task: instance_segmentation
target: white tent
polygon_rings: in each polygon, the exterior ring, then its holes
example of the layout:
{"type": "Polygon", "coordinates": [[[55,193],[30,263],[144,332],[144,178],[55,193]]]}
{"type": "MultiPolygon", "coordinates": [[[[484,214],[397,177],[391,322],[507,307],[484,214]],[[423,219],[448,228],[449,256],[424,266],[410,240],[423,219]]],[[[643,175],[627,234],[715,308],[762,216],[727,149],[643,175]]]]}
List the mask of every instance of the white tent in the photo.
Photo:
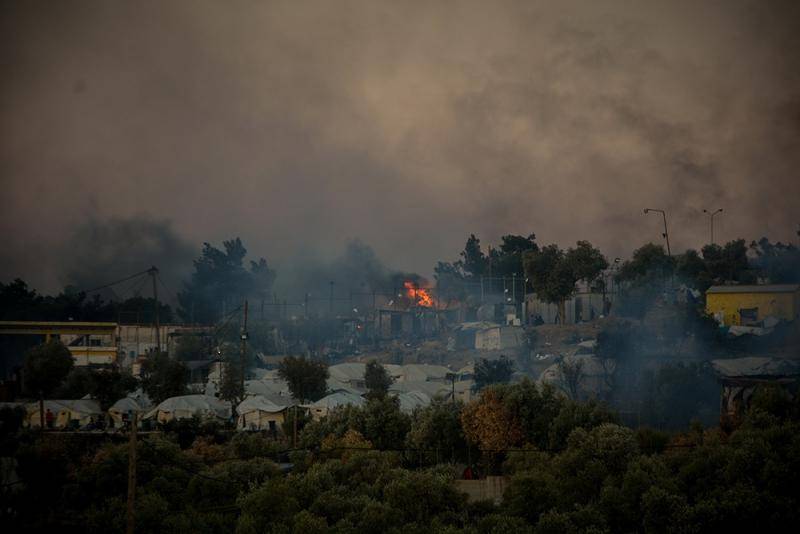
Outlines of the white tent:
{"type": "Polygon", "coordinates": [[[229,403],[221,401],[214,397],[203,395],[185,395],[166,399],[143,417],[147,419],[155,418],[159,422],[166,422],[177,419],[191,418],[196,415],[202,418],[214,418],[227,419],[230,417],[231,409],[229,403]]]}
{"type": "Polygon", "coordinates": [[[403,380],[412,382],[429,381],[438,381],[442,382],[449,381],[448,376],[453,372],[446,367],[440,365],[424,364],[407,364],[403,366],[403,380]]]}
{"type": "Polygon", "coordinates": [[[615,359],[603,359],[593,355],[583,354],[566,355],[561,360],[566,367],[562,368],[562,364],[556,363],[543,370],[538,381],[543,384],[550,384],[569,394],[571,385],[569,381],[574,380],[578,395],[582,398],[593,398],[605,396],[610,389],[609,381],[615,370],[615,359]],[[567,368],[571,369],[574,374],[570,378],[562,371],[567,368]]]}
{"type": "MultiPolygon", "coordinates": [[[[76,421],[79,427],[90,423],[92,418],[99,419],[103,416],[98,401],[87,399],[79,400],[44,400],[44,407],[45,414],[48,410],[54,415],[54,428],[66,428],[70,423],[70,421],[76,421]]],[[[40,409],[39,402],[33,402],[26,405],[28,425],[38,427],[40,424],[40,409]]]]}
{"type": "Polygon", "coordinates": [[[401,411],[408,414],[412,413],[415,409],[424,407],[429,405],[432,399],[425,393],[418,391],[412,391],[410,392],[394,392],[390,394],[399,400],[399,402],[401,411]]]}
{"type": "Polygon", "coordinates": [[[359,395],[345,391],[337,391],[309,405],[303,406],[310,410],[313,419],[317,420],[325,416],[334,409],[340,406],[349,405],[360,406],[366,403],[364,398],[359,395]]]}
{"type": "Polygon", "coordinates": [[[258,395],[248,397],[237,406],[236,411],[238,415],[237,422],[237,429],[242,430],[277,430],[278,426],[284,422],[287,406],[275,404],[265,397],[258,395]]]}
{"type": "Polygon", "coordinates": [[[108,412],[116,427],[122,426],[124,417],[127,414],[130,418],[135,413],[141,414],[149,410],[152,406],[149,400],[145,395],[138,398],[131,396],[127,396],[118,400],[109,408],[108,412]]]}

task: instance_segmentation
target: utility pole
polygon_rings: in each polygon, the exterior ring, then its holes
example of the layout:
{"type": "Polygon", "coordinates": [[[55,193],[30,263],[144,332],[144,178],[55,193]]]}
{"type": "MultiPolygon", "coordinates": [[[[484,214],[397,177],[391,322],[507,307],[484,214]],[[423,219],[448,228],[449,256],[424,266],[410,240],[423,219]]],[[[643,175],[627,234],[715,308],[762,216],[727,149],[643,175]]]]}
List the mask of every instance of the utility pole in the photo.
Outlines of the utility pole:
{"type": "Polygon", "coordinates": [[[665,238],[668,256],[671,256],[671,253],[669,241],[667,225],[666,214],[664,210],[658,209],[645,208],[644,211],[645,214],[652,212],[660,213],[663,219],[664,229],[663,237],[665,238]]]}
{"type": "Polygon", "coordinates": [[[330,281],[330,286],[329,307],[329,313],[332,318],[333,315],[333,309],[334,287],[334,281],[330,281]]]}
{"type": "Polygon", "coordinates": [[[154,265],[146,272],[151,276],[153,288],[154,308],[154,319],[156,343],[157,348],[156,352],[158,355],[161,351],[160,326],[159,321],[159,304],[157,288],[157,281],[156,279],[159,271],[154,265]]]}
{"type": "Polygon", "coordinates": [[[243,322],[241,330],[240,367],[241,376],[240,374],[242,398],[245,396],[245,374],[246,356],[248,335],[247,331],[248,311],[248,302],[245,298],[243,309],[243,322]]]}
{"type": "Polygon", "coordinates": [[[703,209],[703,213],[706,213],[710,214],[710,238],[711,240],[710,242],[713,246],[714,242],[714,216],[723,211],[722,207],[712,212],[706,209],[703,209]]]}
{"type": "Polygon", "coordinates": [[[130,428],[128,478],[127,509],[127,523],[126,534],[134,534],[135,518],[135,504],[136,482],[136,452],[137,440],[138,412],[134,411],[130,428]]]}

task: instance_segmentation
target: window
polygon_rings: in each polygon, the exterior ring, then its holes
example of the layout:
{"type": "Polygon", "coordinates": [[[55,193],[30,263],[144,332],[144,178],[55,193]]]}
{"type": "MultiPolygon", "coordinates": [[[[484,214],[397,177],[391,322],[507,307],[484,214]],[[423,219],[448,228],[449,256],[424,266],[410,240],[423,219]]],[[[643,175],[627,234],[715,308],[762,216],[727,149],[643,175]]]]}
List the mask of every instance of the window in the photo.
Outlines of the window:
{"type": "Polygon", "coordinates": [[[758,307],[754,308],[743,308],[739,310],[740,320],[740,325],[748,325],[756,323],[758,320],[758,307]]]}

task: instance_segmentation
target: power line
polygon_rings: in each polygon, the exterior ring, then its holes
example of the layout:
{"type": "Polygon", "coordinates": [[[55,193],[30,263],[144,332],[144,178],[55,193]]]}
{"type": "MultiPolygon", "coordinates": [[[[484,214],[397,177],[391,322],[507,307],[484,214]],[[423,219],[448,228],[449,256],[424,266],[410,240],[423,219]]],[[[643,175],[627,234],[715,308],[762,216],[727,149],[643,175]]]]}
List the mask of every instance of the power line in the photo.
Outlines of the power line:
{"type": "Polygon", "coordinates": [[[149,269],[135,274],[113,282],[91,289],[82,291],[84,293],[90,293],[98,291],[102,289],[108,288],[118,284],[126,281],[131,280],[139,276],[149,273],[149,269]]]}

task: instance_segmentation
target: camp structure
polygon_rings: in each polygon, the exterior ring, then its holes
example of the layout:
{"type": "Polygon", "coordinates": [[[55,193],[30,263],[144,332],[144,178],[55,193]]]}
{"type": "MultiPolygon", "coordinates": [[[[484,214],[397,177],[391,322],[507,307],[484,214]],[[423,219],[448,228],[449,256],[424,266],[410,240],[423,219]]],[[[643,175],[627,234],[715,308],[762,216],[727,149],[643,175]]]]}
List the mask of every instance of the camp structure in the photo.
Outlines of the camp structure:
{"type": "Polygon", "coordinates": [[[261,395],[254,395],[248,397],[236,407],[237,416],[237,430],[267,430],[276,433],[285,419],[285,414],[288,406],[277,405],[261,395]]]}
{"type": "Polygon", "coordinates": [[[538,381],[542,384],[549,384],[561,390],[572,398],[580,399],[595,398],[603,398],[609,393],[611,380],[616,368],[616,362],[612,359],[604,359],[591,354],[580,354],[561,356],[558,361],[548,367],[541,373],[538,381]]]}
{"type": "MultiPolygon", "coordinates": [[[[97,401],[89,399],[81,399],[79,400],[45,400],[43,408],[45,413],[49,410],[53,415],[53,428],[80,428],[94,421],[102,419],[103,414],[97,401]]],[[[27,422],[30,427],[40,427],[40,407],[39,402],[33,402],[26,405],[27,417],[27,422]]]]}
{"type": "Polygon", "coordinates": [[[791,395],[797,395],[800,382],[800,360],[766,357],[751,356],[747,357],[711,360],[711,364],[722,387],[720,422],[721,426],[726,429],[734,429],[740,422],[743,414],[749,406],[756,388],[761,385],[768,385],[782,388],[791,395]]]}
{"type": "Polygon", "coordinates": [[[172,397],[163,401],[145,415],[144,419],[154,419],[159,422],[164,423],[174,420],[185,419],[197,416],[203,419],[229,419],[231,410],[230,405],[226,402],[221,401],[214,397],[205,395],[187,395],[185,396],[172,397]]]}
{"type": "Polygon", "coordinates": [[[302,406],[309,410],[313,419],[318,420],[328,415],[328,413],[338,407],[347,405],[360,406],[366,402],[362,396],[346,391],[337,391],[311,404],[302,406]]]}
{"type": "Polygon", "coordinates": [[[391,396],[397,398],[400,410],[404,413],[411,414],[418,408],[422,408],[428,406],[432,399],[425,393],[418,391],[405,392],[401,391],[396,391],[391,393],[391,396]]]}
{"type": "Polygon", "coordinates": [[[144,412],[148,411],[152,407],[150,401],[145,397],[135,398],[130,395],[118,400],[109,408],[108,413],[113,422],[113,426],[117,428],[122,427],[126,420],[131,421],[134,414],[139,414],[140,418],[144,412]]]}

